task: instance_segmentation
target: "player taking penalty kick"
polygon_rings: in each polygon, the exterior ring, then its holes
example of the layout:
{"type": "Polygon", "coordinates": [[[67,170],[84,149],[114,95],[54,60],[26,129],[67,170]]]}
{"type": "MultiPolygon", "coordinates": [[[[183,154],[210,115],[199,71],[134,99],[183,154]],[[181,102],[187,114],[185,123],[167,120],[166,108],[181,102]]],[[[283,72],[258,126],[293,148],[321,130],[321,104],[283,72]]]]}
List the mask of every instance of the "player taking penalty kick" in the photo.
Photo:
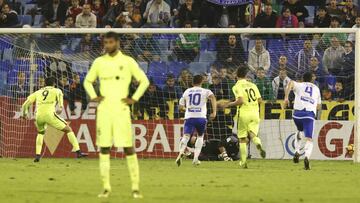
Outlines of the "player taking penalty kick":
{"type": "Polygon", "coordinates": [[[58,130],[62,131],[66,133],[69,140],[73,147],[73,151],[77,153],[78,158],[86,156],[85,154],[81,153],[77,139],[74,133],[70,127],[65,120],[58,116],[57,113],[62,113],[63,103],[63,94],[61,90],[55,87],[55,77],[49,77],[45,79],[45,87],[35,92],[29,96],[22,106],[22,118],[28,118],[29,108],[32,103],[36,102],[36,108],[35,123],[38,133],[36,139],[36,156],[33,162],[39,162],[41,157],[41,153],[45,131],[47,125],[51,126],[58,130]],[[56,105],[58,105],[58,109],[56,112],[56,105]]]}
{"type": "Polygon", "coordinates": [[[203,146],[203,136],[205,132],[207,121],[206,114],[207,116],[207,100],[210,99],[212,106],[212,112],[210,115],[211,120],[215,118],[217,109],[216,103],[216,99],[214,95],[211,91],[207,89],[201,88],[203,81],[203,76],[199,75],[195,75],[193,79],[193,87],[186,90],[180,100],[180,109],[185,109],[185,115],[184,134],[180,142],[179,150],[179,154],[176,160],[176,165],[180,166],[182,162],[182,158],[184,157],[184,153],[191,136],[196,130],[198,135],[195,144],[193,163],[195,165],[199,165],[200,161],[198,160],[201,150],[203,146]]]}
{"type": "Polygon", "coordinates": [[[95,59],[84,81],[84,86],[91,100],[99,103],[97,108],[96,123],[97,132],[96,143],[100,150],[99,156],[100,168],[100,174],[103,184],[103,191],[98,197],[108,197],[111,191],[110,180],[110,150],[112,146],[124,148],[132,186],[133,197],[138,199],[142,197],[139,191],[139,168],[137,156],[133,144],[134,143],[131,121],[130,110],[129,106],[137,102],[149,86],[149,81],[134,59],[124,54],[119,51],[120,44],[118,34],[112,32],[104,34],[104,47],[106,54],[95,59]],[[128,98],[129,88],[132,78],[135,78],[139,83],[138,88],[131,98],[128,98]],[[92,84],[99,78],[100,86],[100,95],[97,95],[92,84]]]}
{"type": "Polygon", "coordinates": [[[238,80],[232,89],[236,99],[235,101],[226,103],[221,106],[224,108],[237,106],[237,126],[237,133],[239,138],[240,146],[240,156],[241,154],[240,167],[247,168],[247,148],[248,136],[256,146],[259,151],[262,158],[265,158],[266,154],[262,146],[260,138],[258,136],[260,120],[259,111],[259,103],[262,101],[260,93],[256,85],[246,80],[246,76],[248,72],[247,67],[240,67],[237,71],[238,80]]]}
{"type": "Polygon", "coordinates": [[[293,159],[294,163],[298,163],[300,155],[300,145],[301,139],[300,132],[304,132],[304,136],[306,137],[306,141],[304,149],[305,153],[304,164],[304,170],[310,170],[309,160],[312,152],[313,146],[312,138],[314,133],[314,125],[316,113],[317,109],[321,109],[321,96],[319,88],[315,84],[311,83],[312,79],[312,74],[309,72],[303,75],[303,82],[299,82],[291,81],[287,87],[285,92],[284,105],[286,108],[289,104],[288,96],[291,90],[293,91],[295,95],[293,119],[297,128],[298,132],[295,141],[295,154],[293,159]]]}

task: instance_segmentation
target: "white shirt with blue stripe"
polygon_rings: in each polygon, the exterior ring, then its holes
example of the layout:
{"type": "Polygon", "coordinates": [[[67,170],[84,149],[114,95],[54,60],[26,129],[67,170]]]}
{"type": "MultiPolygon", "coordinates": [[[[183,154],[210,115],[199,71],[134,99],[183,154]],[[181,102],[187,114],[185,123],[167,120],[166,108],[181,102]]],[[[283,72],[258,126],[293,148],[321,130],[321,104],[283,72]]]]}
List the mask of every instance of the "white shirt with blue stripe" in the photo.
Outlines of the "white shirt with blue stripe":
{"type": "Polygon", "coordinates": [[[294,110],[298,110],[302,111],[303,110],[308,111],[312,111],[316,116],[317,108],[318,104],[321,104],[321,94],[319,89],[315,84],[308,82],[297,82],[293,81],[294,87],[293,86],[293,91],[295,95],[294,106],[294,110]]]}

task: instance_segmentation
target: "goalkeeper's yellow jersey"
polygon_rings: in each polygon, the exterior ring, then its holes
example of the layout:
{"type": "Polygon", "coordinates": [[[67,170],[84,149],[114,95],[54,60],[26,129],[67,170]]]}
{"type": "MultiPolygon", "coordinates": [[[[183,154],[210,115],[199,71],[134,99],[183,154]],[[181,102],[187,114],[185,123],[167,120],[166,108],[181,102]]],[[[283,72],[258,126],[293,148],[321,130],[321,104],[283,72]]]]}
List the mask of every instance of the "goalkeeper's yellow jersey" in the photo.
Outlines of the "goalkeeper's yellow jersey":
{"type": "Polygon", "coordinates": [[[116,108],[126,105],[121,100],[128,97],[130,84],[133,78],[140,82],[136,92],[132,95],[132,99],[138,101],[147,89],[149,82],[145,74],[139,67],[137,62],[132,58],[119,52],[114,56],[110,56],[108,53],[95,59],[84,81],[84,87],[86,91],[90,97],[90,99],[94,99],[98,96],[94,89],[93,84],[98,78],[100,83],[100,95],[104,97],[103,101],[100,103],[103,105],[108,105],[114,108],[116,108]]]}
{"type": "Polygon", "coordinates": [[[242,79],[237,81],[237,83],[233,86],[232,90],[234,94],[236,99],[241,97],[243,99],[243,103],[242,105],[238,107],[240,112],[243,111],[249,112],[250,111],[257,113],[259,112],[259,106],[258,99],[262,97],[256,85],[255,84],[244,79],[242,79]]]}
{"type": "Polygon", "coordinates": [[[22,107],[22,111],[23,115],[27,115],[29,110],[29,106],[33,103],[36,102],[36,116],[50,114],[54,114],[55,110],[57,104],[61,109],[63,106],[63,94],[61,90],[52,86],[46,86],[28,96],[26,101],[23,103],[22,107]]]}

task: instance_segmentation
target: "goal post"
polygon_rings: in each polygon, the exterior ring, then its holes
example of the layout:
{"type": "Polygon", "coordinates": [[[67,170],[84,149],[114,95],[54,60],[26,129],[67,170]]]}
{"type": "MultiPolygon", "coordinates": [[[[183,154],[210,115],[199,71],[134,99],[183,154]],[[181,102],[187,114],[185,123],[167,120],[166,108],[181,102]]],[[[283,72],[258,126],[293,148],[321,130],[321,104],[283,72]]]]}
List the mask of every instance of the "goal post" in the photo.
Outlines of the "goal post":
{"type": "MultiPolygon", "coordinates": [[[[0,30],[0,71],[1,75],[0,98],[0,155],[6,157],[32,157],[35,141],[34,137],[36,132],[32,121],[19,121],[19,107],[25,96],[17,92],[23,89],[17,89],[18,73],[24,73],[29,93],[37,90],[42,79],[49,73],[56,74],[58,81],[70,89],[66,94],[67,105],[65,111],[60,115],[73,125],[81,146],[84,150],[96,154],[94,121],[96,104],[86,101],[75,81],[82,80],[93,60],[103,53],[101,46],[101,35],[110,31],[121,34],[122,51],[134,57],[152,81],[154,88],[140,104],[132,107],[133,127],[136,138],[136,147],[140,156],[154,158],[171,158],[176,156],[179,138],[182,134],[183,115],[176,109],[179,92],[188,85],[192,75],[203,74],[209,88],[215,88],[222,100],[232,99],[231,87],[234,83],[233,70],[241,64],[248,64],[252,71],[249,79],[256,81],[259,66],[265,70],[265,74],[269,81],[260,82],[267,90],[266,83],[272,90],[265,92],[266,102],[260,106],[262,121],[259,134],[263,139],[271,159],[288,159],[292,155],[295,127],[291,119],[291,109],[281,110],[282,100],[275,98],[279,87],[275,78],[280,75],[279,71],[281,56],[286,60],[285,73],[294,80],[300,79],[301,71],[307,70],[312,57],[317,58],[320,67],[324,67],[323,60],[324,52],[330,45],[332,37],[328,37],[326,45],[318,43],[324,35],[354,35],[356,39],[354,45],[355,54],[354,69],[355,83],[348,85],[348,78],[342,80],[346,90],[351,94],[351,99],[342,103],[328,100],[319,115],[315,132],[322,135],[316,140],[317,148],[315,154],[315,159],[349,160],[345,155],[347,146],[351,144],[355,145],[352,159],[357,163],[360,162],[359,120],[356,116],[360,108],[360,30],[351,28],[255,28],[230,28],[226,29],[210,28],[173,28],[169,29],[157,28],[95,28],[72,29],[66,28],[9,28],[0,30]],[[262,46],[267,53],[251,60],[249,56],[256,45],[258,39],[262,40],[262,46]],[[312,54],[302,59],[300,55],[307,39],[311,39],[312,54]],[[226,49],[230,40],[229,35],[234,35],[237,47],[230,51],[226,49]],[[174,89],[164,89],[168,82],[176,83],[174,89]],[[36,41],[28,47],[20,43],[27,43],[26,39],[36,41]],[[90,41],[86,41],[86,35],[90,35],[90,41]],[[133,38],[127,38],[128,35],[137,35],[133,38]],[[318,34],[319,39],[312,36],[318,34]],[[269,57],[266,60],[260,57],[269,57]],[[154,98],[162,100],[157,102],[154,98]],[[231,54],[230,58],[225,54],[231,54]],[[225,77],[227,82],[223,82],[225,77]]],[[[223,145],[225,141],[224,137],[231,137],[231,130],[235,116],[233,109],[227,109],[220,113],[216,122],[210,122],[207,133],[211,139],[223,145]]],[[[48,137],[44,149],[45,156],[70,157],[70,147],[63,136],[51,128],[48,137]]],[[[334,90],[337,77],[333,75],[329,77],[318,78],[328,91],[328,85],[334,90]]],[[[255,149],[251,145],[250,156],[257,157],[255,149]]],[[[348,38],[339,40],[342,46],[348,38]]],[[[121,150],[114,150],[113,154],[121,154],[121,150]]],[[[135,88],[137,83],[132,83],[130,88],[135,88]]]]}

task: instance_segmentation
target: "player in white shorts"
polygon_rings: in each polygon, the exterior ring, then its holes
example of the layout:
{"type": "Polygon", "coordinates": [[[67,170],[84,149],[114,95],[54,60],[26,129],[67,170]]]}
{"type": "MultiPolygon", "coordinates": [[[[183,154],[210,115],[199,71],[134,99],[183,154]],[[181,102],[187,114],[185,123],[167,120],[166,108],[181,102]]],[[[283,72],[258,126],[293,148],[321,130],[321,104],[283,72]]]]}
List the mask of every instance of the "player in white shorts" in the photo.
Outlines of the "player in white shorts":
{"type": "Polygon", "coordinates": [[[295,95],[293,119],[297,128],[298,132],[295,141],[295,153],[293,159],[294,163],[298,163],[300,155],[299,151],[300,149],[300,143],[301,139],[300,132],[304,132],[304,135],[306,139],[305,147],[304,148],[305,152],[304,165],[305,170],[310,170],[309,158],[310,158],[312,152],[313,146],[312,138],[314,133],[314,126],[316,115],[317,110],[321,109],[321,94],[319,88],[315,84],[311,83],[312,79],[312,75],[309,71],[303,75],[303,82],[299,82],[291,81],[287,87],[285,93],[285,98],[284,102],[285,108],[289,103],[288,97],[291,90],[293,91],[295,95]]]}
{"type": "Polygon", "coordinates": [[[191,136],[196,130],[198,135],[195,145],[193,164],[198,165],[201,163],[198,159],[200,153],[203,146],[203,136],[205,132],[207,121],[207,100],[210,99],[212,106],[212,112],[210,115],[211,120],[215,118],[217,109],[216,99],[213,93],[209,90],[201,87],[203,82],[203,76],[199,75],[195,75],[193,79],[193,87],[186,90],[180,100],[180,109],[185,109],[185,115],[184,134],[180,142],[179,150],[179,154],[176,160],[176,163],[179,167],[181,164],[183,156],[188,143],[191,136]]]}

